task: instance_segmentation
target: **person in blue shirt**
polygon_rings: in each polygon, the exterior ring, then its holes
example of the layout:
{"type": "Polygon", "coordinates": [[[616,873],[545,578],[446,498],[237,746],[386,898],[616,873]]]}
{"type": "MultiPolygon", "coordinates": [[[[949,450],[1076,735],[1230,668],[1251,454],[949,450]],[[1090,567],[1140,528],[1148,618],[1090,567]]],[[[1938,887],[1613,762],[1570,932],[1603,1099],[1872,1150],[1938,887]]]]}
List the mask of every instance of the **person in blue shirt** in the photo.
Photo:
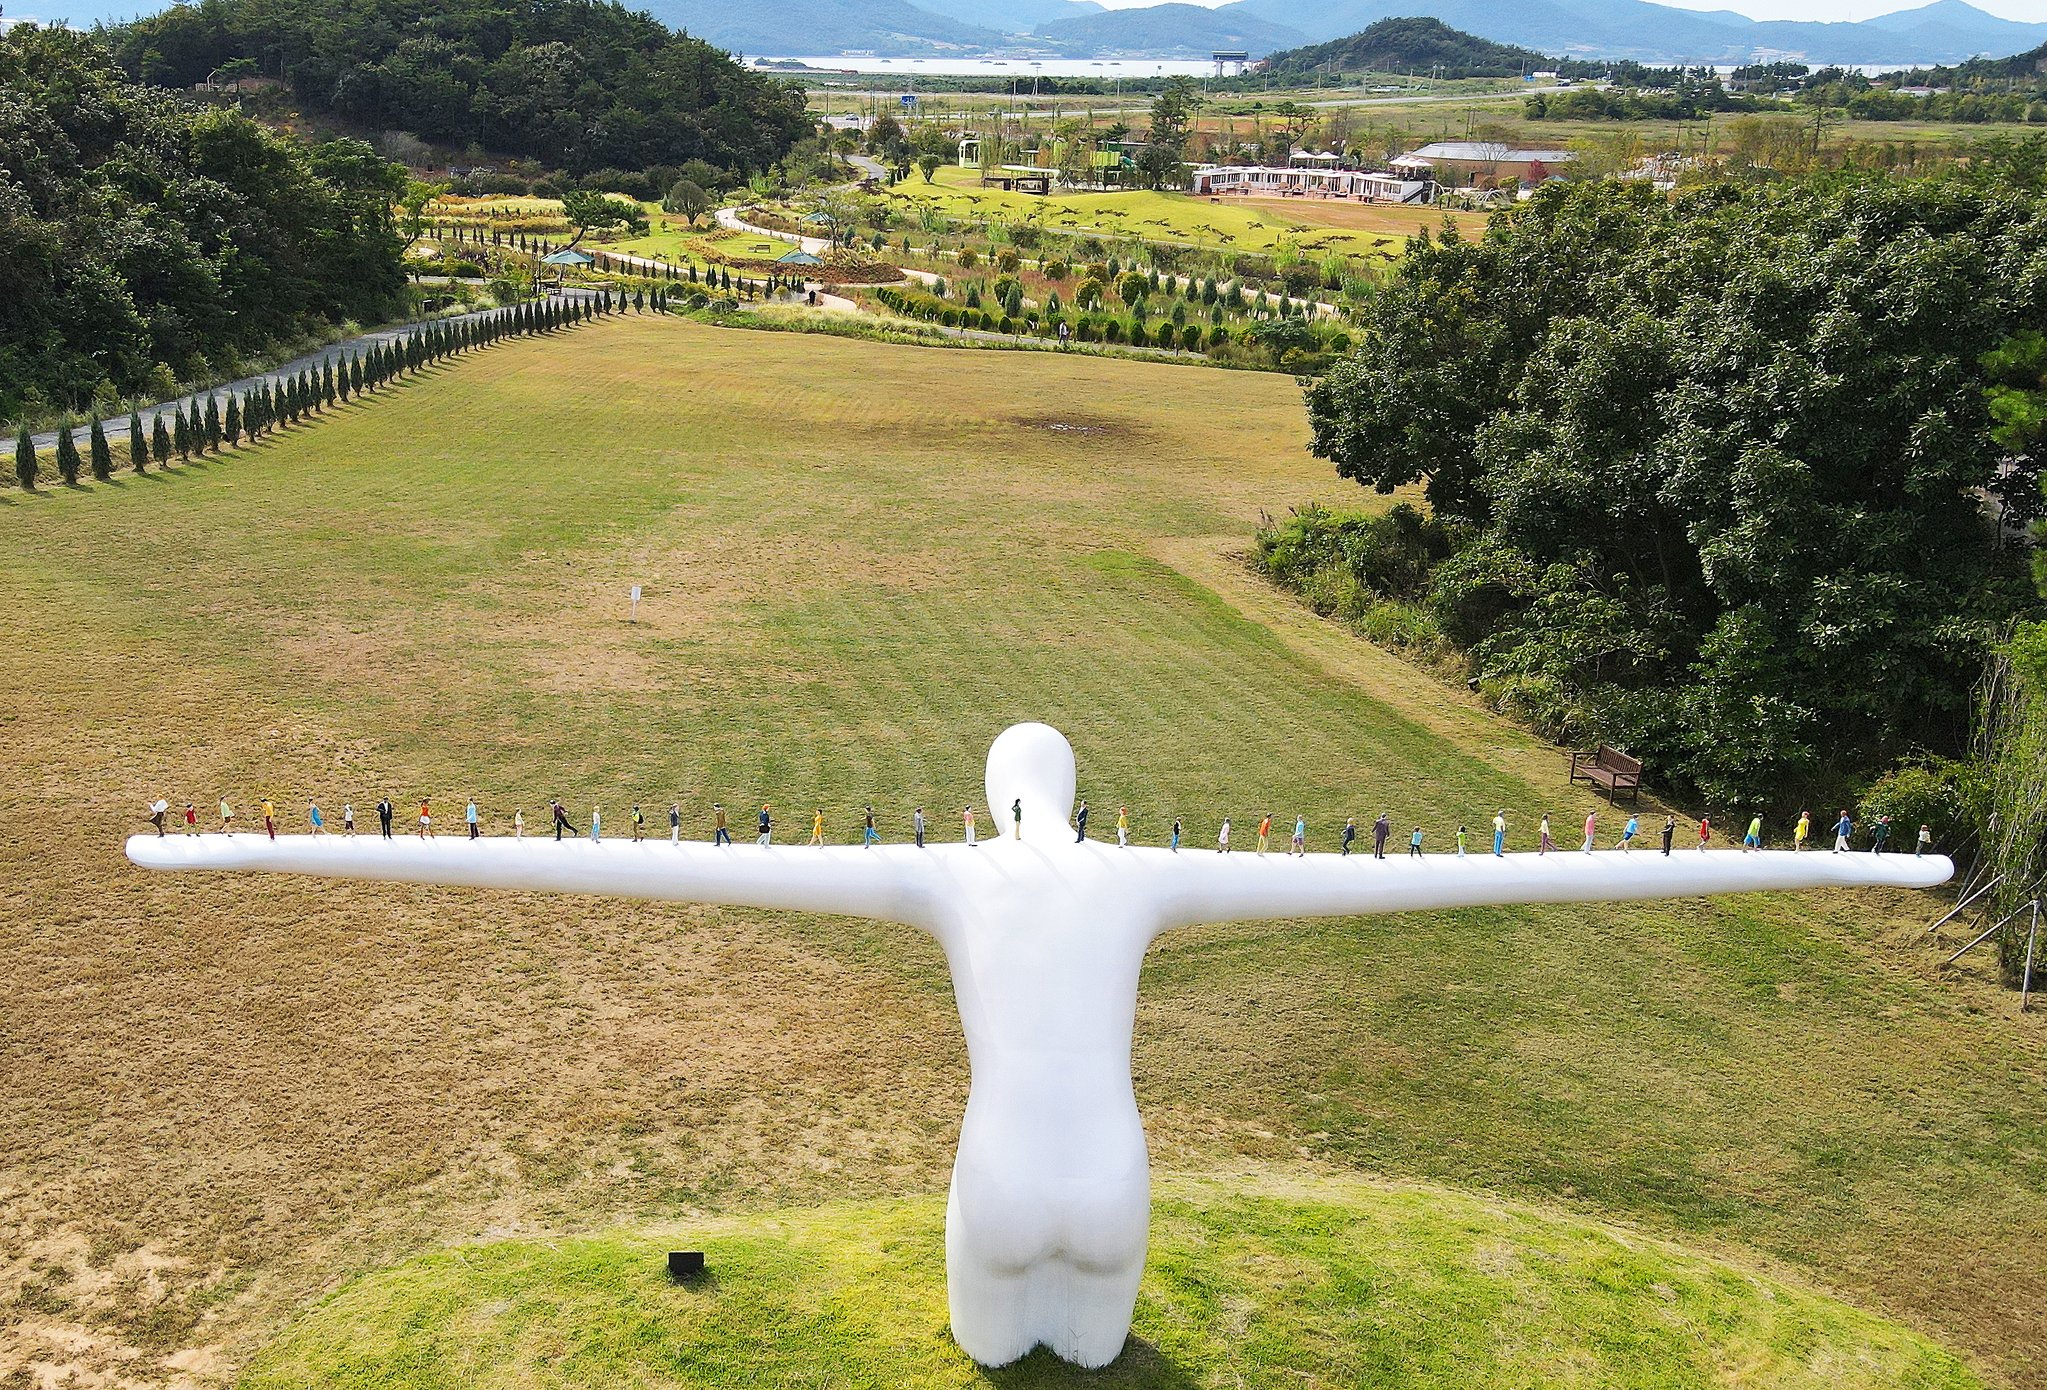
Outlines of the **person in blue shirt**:
{"type": "Polygon", "coordinates": [[[1504,808],[1496,813],[1493,824],[1493,852],[1496,857],[1503,857],[1506,828],[1504,808]]]}
{"type": "Polygon", "coordinates": [[[1848,810],[1842,809],[1835,827],[1836,841],[1834,852],[1838,853],[1847,852],[1850,848],[1850,839],[1853,828],[1853,822],[1848,810]]]}
{"type": "MultiPolygon", "coordinates": [[[[316,803],[309,803],[309,816],[312,834],[317,835],[324,833],[324,822],[322,814],[316,803]]],[[[160,824],[158,834],[162,833],[160,824]]]]}
{"type": "Polygon", "coordinates": [[[1619,848],[1624,851],[1630,851],[1632,842],[1639,829],[1639,822],[1637,816],[1631,814],[1624,826],[1619,848]]]}
{"type": "Polygon", "coordinates": [[[467,803],[465,817],[468,830],[468,838],[473,839],[479,838],[480,833],[479,812],[473,799],[467,803]]]}
{"type": "Polygon", "coordinates": [[[1173,821],[1171,831],[1170,848],[1173,853],[1177,853],[1182,833],[1182,822],[1177,816],[1173,821]]]}
{"type": "Polygon", "coordinates": [[[1415,826],[1412,832],[1409,843],[1410,857],[1422,857],[1423,831],[1420,826],[1415,826]]]}

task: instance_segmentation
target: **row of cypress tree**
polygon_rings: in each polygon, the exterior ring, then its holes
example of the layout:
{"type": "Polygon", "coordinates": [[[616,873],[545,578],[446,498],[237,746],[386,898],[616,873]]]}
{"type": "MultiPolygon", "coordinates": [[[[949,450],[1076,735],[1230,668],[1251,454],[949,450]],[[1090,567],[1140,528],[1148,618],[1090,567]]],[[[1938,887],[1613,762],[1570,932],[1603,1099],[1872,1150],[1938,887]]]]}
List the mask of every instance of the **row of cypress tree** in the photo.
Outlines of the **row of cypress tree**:
{"type": "MultiPolygon", "coordinates": [[[[179,403],[168,412],[158,411],[147,439],[139,412],[131,412],[127,427],[127,464],[137,473],[166,465],[174,454],[181,460],[255,440],[450,356],[509,337],[548,331],[627,308],[628,297],[604,292],[594,299],[526,302],[488,315],[425,325],[406,335],[272,381],[267,379],[242,394],[214,395],[179,403]]],[[[102,419],[93,416],[83,458],[69,421],[60,428],[55,452],[57,473],[65,484],[76,484],[86,468],[96,480],[109,481],[116,465],[102,419]]],[[[15,442],[15,476],[21,487],[33,490],[42,474],[38,454],[25,422],[15,442]]],[[[656,294],[657,310],[666,296],[656,294]]]]}

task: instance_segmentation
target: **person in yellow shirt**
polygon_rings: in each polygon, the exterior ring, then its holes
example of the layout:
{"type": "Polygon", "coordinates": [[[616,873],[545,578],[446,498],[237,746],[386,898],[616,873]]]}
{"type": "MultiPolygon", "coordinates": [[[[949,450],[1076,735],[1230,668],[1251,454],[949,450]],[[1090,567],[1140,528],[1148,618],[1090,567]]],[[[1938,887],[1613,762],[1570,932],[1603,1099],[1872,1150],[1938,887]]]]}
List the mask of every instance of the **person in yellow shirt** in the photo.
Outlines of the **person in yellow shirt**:
{"type": "Polygon", "coordinates": [[[1120,806],[1117,827],[1119,847],[1127,847],[1129,826],[1127,806],[1120,806]]]}
{"type": "Polygon", "coordinates": [[[276,837],[274,825],[274,804],[267,798],[261,802],[261,813],[267,835],[273,842],[276,837]]]}
{"type": "Polygon", "coordinates": [[[812,833],[809,844],[813,846],[822,846],[824,842],[824,814],[821,808],[818,808],[815,813],[812,833]]]}
{"type": "Polygon", "coordinates": [[[1811,823],[1809,811],[1802,810],[1794,830],[1794,845],[1795,851],[1802,851],[1809,834],[1811,823]]]}

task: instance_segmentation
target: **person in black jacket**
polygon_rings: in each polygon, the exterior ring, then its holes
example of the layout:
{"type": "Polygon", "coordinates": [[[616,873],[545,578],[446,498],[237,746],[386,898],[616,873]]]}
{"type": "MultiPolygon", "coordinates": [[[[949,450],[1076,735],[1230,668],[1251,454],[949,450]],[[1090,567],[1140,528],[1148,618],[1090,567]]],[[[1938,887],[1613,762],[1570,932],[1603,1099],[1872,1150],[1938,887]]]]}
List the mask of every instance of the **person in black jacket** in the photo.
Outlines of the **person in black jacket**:
{"type": "Polygon", "coordinates": [[[1077,825],[1076,844],[1085,840],[1089,812],[1087,802],[1083,799],[1080,803],[1076,817],[1077,825]]]}
{"type": "Polygon", "coordinates": [[[1343,830],[1341,840],[1341,856],[1347,856],[1351,851],[1352,845],[1356,837],[1354,818],[1347,818],[1343,830]]]}
{"type": "Polygon", "coordinates": [[[1390,835],[1390,812],[1383,811],[1374,826],[1374,857],[1383,860],[1385,856],[1385,847],[1390,835]]]}
{"type": "Polygon", "coordinates": [[[394,808],[387,795],[377,803],[377,810],[382,838],[392,839],[392,831],[394,808]]]}

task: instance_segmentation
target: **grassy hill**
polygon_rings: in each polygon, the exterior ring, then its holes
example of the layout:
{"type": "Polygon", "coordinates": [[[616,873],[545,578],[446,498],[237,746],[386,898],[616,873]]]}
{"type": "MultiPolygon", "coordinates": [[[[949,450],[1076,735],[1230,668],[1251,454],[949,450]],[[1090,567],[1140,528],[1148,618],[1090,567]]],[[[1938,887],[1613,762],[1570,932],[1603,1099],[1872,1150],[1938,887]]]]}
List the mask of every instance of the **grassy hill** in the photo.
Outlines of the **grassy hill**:
{"type": "Polygon", "coordinates": [[[1756,1385],[1778,1390],[1980,1386],[1966,1367],[1922,1337],[1767,1274],[1585,1221],[1430,1188],[1240,1178],[1222,1182],[1167,1181],[1156,1196],[1150,1270],[1128,1349],[1109,1369],[1079,1373],[1041,1350],[1008,1371],[984,1374],[950,1343],[946,1318],[941,1197],[844,1205],[565,1240],[522,1239],[432,1252],[345,1286],[267,1348],[242,1384],[252,1390],[402,1383],[413,1389],[647,1384],[835,1387],[1118,1387],[1359,1385],[1499,1390],[1532,1385],[1756,1385]],[[663,1252],[678,1245],[706,1249],[709,1273],[697,1287],[675,1287],[663,1272],[663,1252]]]}
{"type": "MultiPolygon", "coordinates": [[[[755,1218],[783,1207],[913,1201],[853,1235],[915,1227],[945,1184],[967,1078],[948,982],[933,946],[911,931],[848,921],[510,894],[140,874],[119,853],[149,799],[275,798],[292,826],[307,802],[478,798],[493,834],[558,794],[580,813],[680,804],[703,836],[712,799],[825,808],[833,837],[853,841],[867,800],[896,839],[912,809],[976,801],[987,740],[1016,718],[1046,718],[1070,734],[1095,805],[1129,804],[1139,838],[1156,842],[1175,813],[1203,843],[1221,816],[1302,810],[1321,849],[1347,814],[1427,824],[1433,846],[1505,806],[1519,836],[1547,809],[1567,824],[1589,805],[1555,753],[1251,579],[1235,559],[1261,512],[1351,493],[1308,454],[1297,386],[1267,374],[723,331],[642,317],[501,345],[246,451],[105,487],[0,495],[0,687],[0,979],[0,1370],[33,1362],[138,1383],[230,1377],[321,1294],[444,1243],[755,1218]]],[[[1201,928],[1164,939],[1147,960],[1134,1063],[1155,1161],[1162,1173],[1388,1177],[1454,1186],[1769,1264],[1952,1347],[1989,1376],[2019,1384],[2047,1372],[2047,1291],[2034,1276],[2047,1220],[2047,1077],[2037,1016],[1930,971],[1920,897],[1817,895],[1201,928]]],[[[1159,1248],[1192,1248],[1176,1213],[1159,1248]]]]}

